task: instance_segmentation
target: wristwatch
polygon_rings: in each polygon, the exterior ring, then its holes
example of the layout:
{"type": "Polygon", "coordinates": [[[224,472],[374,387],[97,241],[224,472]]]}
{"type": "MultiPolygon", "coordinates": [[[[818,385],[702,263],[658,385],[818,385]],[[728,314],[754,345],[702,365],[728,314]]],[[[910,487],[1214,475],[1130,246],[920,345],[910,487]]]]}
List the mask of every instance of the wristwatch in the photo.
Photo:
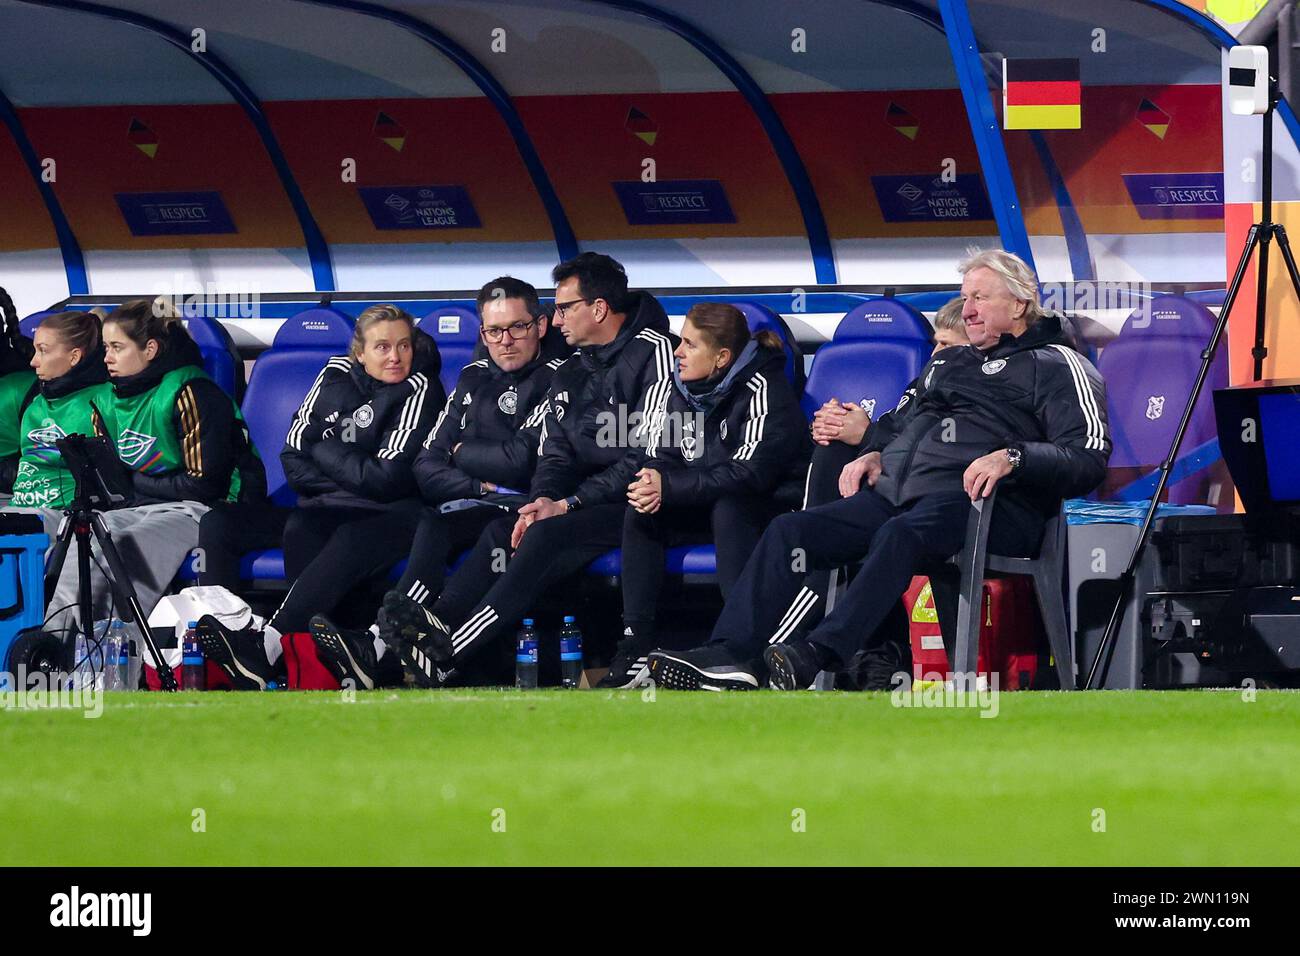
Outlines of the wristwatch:
{"type": "Polygon", "coordinates": [[[1016,445],[1007,446],[1006,453],[1012,471],[1016,470],[1022,465],[1023,453],[1021,446],[1016,445]]]}
{"type": "Polygon", "coordinates": [[[579,509],[582,504],[578,496],[574,495],[564,498],[564,503],[566,506],[566,513],[571,513],[579,509]]]}

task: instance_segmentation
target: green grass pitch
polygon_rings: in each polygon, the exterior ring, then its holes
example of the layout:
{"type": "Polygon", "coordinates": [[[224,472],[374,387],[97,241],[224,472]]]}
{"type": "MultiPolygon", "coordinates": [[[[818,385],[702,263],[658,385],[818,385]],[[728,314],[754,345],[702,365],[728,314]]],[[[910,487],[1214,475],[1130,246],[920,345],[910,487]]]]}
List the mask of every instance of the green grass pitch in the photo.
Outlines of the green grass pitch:
{"type": "Polygon", "coordinates": [[[339,693],[110,694],[99,719],[56,710],[0,711],[2,865],[443,864],[467,865],[876,864],[1272,865],[1300,863],[1300,693],[1263,691],[1248,703],[1240,692],[1003,694],[993,720],[972,709],[901,709],[885,694],[674,693],[459,690],[360,693],[352,703],[339,693]]]}

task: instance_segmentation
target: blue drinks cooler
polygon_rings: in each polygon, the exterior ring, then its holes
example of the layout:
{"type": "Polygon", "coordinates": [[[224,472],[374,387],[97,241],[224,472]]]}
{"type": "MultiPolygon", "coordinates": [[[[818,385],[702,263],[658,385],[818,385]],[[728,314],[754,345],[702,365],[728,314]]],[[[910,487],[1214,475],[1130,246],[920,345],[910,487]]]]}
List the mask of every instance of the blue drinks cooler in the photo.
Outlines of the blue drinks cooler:
{"type": "Polygon", "coordinates": [[[44,562],[49,539],[45,533],[0,536],[0,670],[7,666],[10,647],[20,632],[26,629],[41,626],[44,620],[44,562]]]}

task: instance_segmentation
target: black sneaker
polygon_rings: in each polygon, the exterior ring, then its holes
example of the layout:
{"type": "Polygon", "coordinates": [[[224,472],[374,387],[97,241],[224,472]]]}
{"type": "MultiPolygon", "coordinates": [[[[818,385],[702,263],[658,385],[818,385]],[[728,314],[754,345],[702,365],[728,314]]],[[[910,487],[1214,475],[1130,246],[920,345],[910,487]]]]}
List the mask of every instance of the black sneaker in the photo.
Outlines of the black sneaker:
{"type": "Polygon", "coordinates": [[[309,632],[317,648],[319,659],[341,685],[350,680],[352,688],[369,690],[382,685],[381,666],[375,650],[373,637],[369,631],[342,630],[323,615],[315,615],[309,622],[309,632]]]}
{"type": "Polygon", "coordinates": [[[712,643],[687,651],[654,651],[647,656],[650,679],[665,689],[686,690],[753,690],[760,686],[760,679],[749,663],[738,661],[722,643],[712,643]]]}
{"type": "Polygon", "coordinates": [[[268,683],[277,678],[276,667],[267,659],[262,631],[252,629],[230,630],[212,615],[204,615],[196,623],[196,636],[206,659],[211,660],[220,666],[236,690],[265,690],[268,683]]]}
{"type": "Polygon", "coordinates": [[[653,638],[635,636],[630,628],[624,628],[624,639],[619,642],[608,672],[596,685],[596,689],[633,689],[649,683],[648,653],[654,647],[653,638]]]}
{"type": "Polygon", "coordinates": [[[400,660],[406,673],[415,685],[427,688],[441,688],[455,673],[454,668],[442,666],[450,663],[454,652],[449,628],[437,617],[417,602],[398,591],[388,591],[378,616],[379,635],[400,660]]]}
{"type": "Polygon", "coordinates": [[[774,644],[765,649],[763,658],[769,670],[769,683],[772,690],[789,691],[805,689],[812,686],[823,667],[817,650],[806,642],[800,641],[787,644],[782,643],[774,644]]]}

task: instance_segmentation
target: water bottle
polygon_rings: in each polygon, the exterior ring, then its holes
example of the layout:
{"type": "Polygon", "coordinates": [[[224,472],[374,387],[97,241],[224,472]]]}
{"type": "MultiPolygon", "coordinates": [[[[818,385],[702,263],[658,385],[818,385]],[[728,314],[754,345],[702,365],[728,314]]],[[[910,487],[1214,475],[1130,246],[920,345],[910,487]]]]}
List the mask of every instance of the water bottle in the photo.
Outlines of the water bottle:
{"type": "Polygon", "coordinates": [[[74,659],[69,681],[69,689],[86,689],[94,687],[102,689],[104,680],[103,667],[104,657],[103,650],[109,625],[109,621],[100,621],[93,624],[93,636],[89,638],[78,630],[74,643],[74,659]]]}
{"type": "Polygon", "coordinates": [[[123,650],[122,643],[124,635],[121,620],[114,618],[110,623],[105,636],[103,646],[104,674],[103,687],[104,691],[116,691],[122,689],[122,677],[119,660],[123,650]]]}
{"type": "Polygon", "coordinates": [[[135,691],[139,690],[143,663],[141,645],[137,639],[129,636],[130,632],[126,632],[124,636],[126,651],[126,665],[124,673],[124,690],[135,691]]]}
{"type": "Polygon", "coordinates": [[[190,621],[187,625],[182,644],[182,667],[181,690],[206,690],[206,675],[204,658],[196,634],[197,621],[190,621]]]}
{"type": "Polygon", "coordinates": [[[575,617],[566,614],[560,637],[561,685],[566,688],[577,688],[580,684],[583,668],[582,634],[575,622],[575,617]]]}
{"type": "Polygon", "coordinates": [[[524,618],[517,636],[516,671],[516,686],[520,689],[535,689],[538,685],[538,641],[533,618],[524,618]]]}

